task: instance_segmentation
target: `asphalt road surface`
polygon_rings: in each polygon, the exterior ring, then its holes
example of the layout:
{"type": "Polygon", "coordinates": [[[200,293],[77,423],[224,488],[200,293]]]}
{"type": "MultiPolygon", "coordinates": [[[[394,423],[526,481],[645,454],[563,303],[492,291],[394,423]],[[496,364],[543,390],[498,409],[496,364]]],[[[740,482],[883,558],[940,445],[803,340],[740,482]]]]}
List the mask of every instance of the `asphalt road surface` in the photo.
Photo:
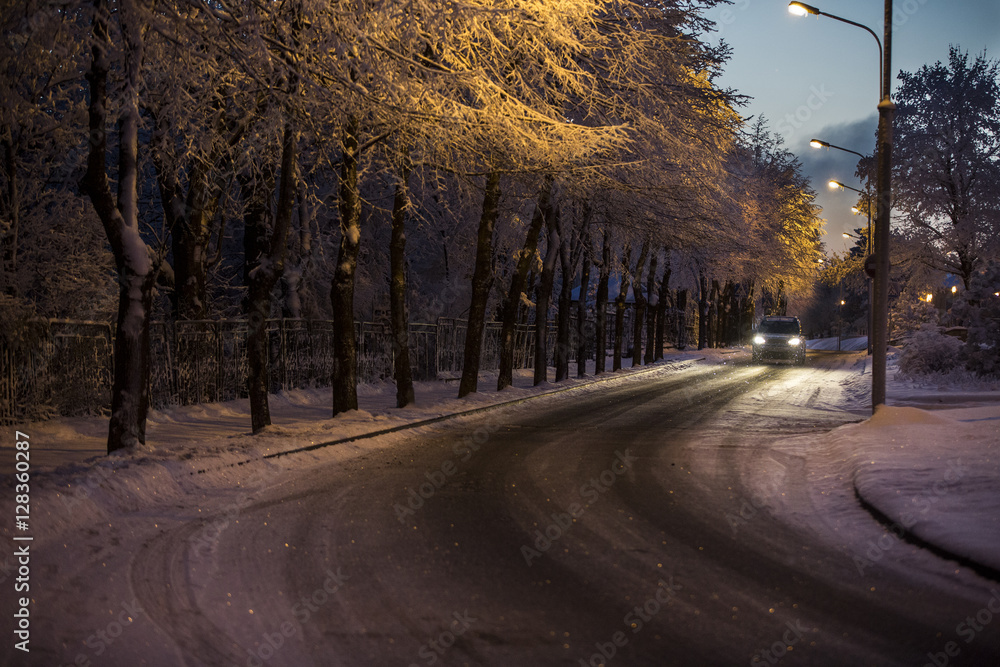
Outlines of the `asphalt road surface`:
{"type": "MultiPolygon", "coordinates": [[[[807,367],[740,363],[660,371],[411,431],[390,446],[338,464],[299,465],[286,471],[249,506],[175,525],[148,540],[129,560],[127,581],[151,623],[139,662],[154,665],[679,665],[995,665],[1000,651],[1000,613],[952,657],[945,650],[957,624],[983,607],[992,584],[904,543],[861,577],[853,556],[814,509],[800,462],[768,449],[779,438],[834,428],[864,415],[815,407],[815,379],[837,367],[838,355],[811,356],[807,367]],[[773,513],[746,481],[778,464],[785,472],[775,493],[803,510],[801,519],[792,523],[773,513]],[[207,541],[204,527],[214,520],[217,529],[207,541]]],[[[886,532],[858,506],[844,506],[845,515],[874,540],[886,532]]]]}

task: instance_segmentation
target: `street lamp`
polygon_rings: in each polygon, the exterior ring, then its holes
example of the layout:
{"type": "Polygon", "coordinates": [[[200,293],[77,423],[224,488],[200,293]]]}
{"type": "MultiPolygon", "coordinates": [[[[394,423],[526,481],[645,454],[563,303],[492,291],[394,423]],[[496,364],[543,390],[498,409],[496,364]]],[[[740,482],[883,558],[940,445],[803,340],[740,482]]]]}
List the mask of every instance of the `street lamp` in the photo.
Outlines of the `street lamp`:
{"type": "MultiPolygon", "coordinates": [[[[790,2],[788,6],[788,12],[796,16],[803,16],[810,15],[824,16],[862,29],[868,32],[875,40],[878,46],[879,52],[879,61],[880,65],[879,76],[880,81],[883,81],[883,72],[881,64],[883,61],[883,56],[882,43],[876,33],[866,26],[848,19],[822,11],[816,7],[800,2],[790,2]]],[[[886,0],[887,4],[890,8],[887,12],[885,20],[889,21],[891,17],[891,0],[886,0]]],[[[886,43],[889,43],[888,37],[889,25],[887,22],[886,26],[887,36],[886,43]]]]}
{"type": "MultiPolygon", "coordinates": [[[[869,194],[835,180],[831,180],[827,183],[831,189],[847,189],[860,193],[866,200],[866,205],[868,221],[866,245],[865,251],[866,255],[865,261],[866,273],[872,248],[871,203],[869,194]]],[[[869,283],[869,312],[868,353],[873,354],[874,344],[872,339],[872,335],[874,328],[874,302],[873,283],[869,283]]],[[[860,238],[844,232],[843,238],[860,238]]],[[[852,207],[852,212],[857,215],[860,212],[857,207],[852,207]]]]}
{"type": "Polygon", "coordinates": [[[829,149],[832,148],[856,155],[863,159],[868,157],[870,157],[856,151],[838,146],[825,141],[813,138],[810,142],[810,146],[814,148],[825,148],[829,149]]]}
{"type": "Polygon", "coordinates": [[[879,71],[880,85],[878,109],[879,115],[877,153],[876,186],[877,209],[874,245],[875,251],[874,294],[873,307],[872,410],[885,403],[886,395],[886,358],[888,339],[888,294],[891,184],[892,120],[896,108],[890,97],[891,46],[893,11],[893,0],[884,0],[883,41],[868,27],[850,20],[823,12],[817,8],[800,2],[791,2],[788,7],[790,12],[799,16],[810,14],[825,16],[863,29],[874,37],[879,48],[879,71]]]}
{"type": "MultiPolygon", "coordinates": [[[[869,240],[866,249],[866,254],[870,254],[871,250],[871,207],[870,194],[849,186],[847,186],[837,181],[831,180],[828,185],[832,189],[850,189],[862,195],[866,202],[866,207],[868,210],[868,232],[869,240]]],[[[833,148],[838,150],[856,155],[864,160],[870,157],[850,149],[838,146],[822,140],[813,138],[810,142],[810,146],[814,148],[833,148]]],[[[860,213],[859,209],[855,206],[851,210],[856,215],[860,213]]]]}
{"type": "MultiPolygon", "coordinates": [[[[869,194],[861,190],[835,180],[831,180],[827,182],[830,189],[847,189],[859,193],[867,202],[871,196],[869,194]]],[[[871,237],[871,207],[869,201],[867,207],[868,217],[868,230],[869,244],[871,237]]],[[[856,215],[860,213],[859,207],[855,206],[851,208],[852,212],[856,215]]],[[[845,233],[844,237],[849,237],[851,236],[845,233]]],[[[867,253],[868,248],[866,248],[867,253]]]]}

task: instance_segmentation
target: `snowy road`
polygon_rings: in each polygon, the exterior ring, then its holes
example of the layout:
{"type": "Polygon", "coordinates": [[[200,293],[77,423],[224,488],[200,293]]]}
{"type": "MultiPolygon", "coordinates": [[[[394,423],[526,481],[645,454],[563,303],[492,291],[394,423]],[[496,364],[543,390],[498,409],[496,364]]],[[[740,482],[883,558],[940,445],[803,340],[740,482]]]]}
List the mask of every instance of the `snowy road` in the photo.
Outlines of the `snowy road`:
{"type": "MultiPolygon", "coordinates": [[[[90,643],[83,654],[96,665],[729,665],[750,663],[793,665],[924,665],[937,655],[937,664],[988,665],[1000,651],[1000,618],[973,634],[956,659],[946,653],[945,641],[958,623],[983,608],[992,584],[903,543],[867,572],[858,572],[856,544],[885,534],[845,490],[835,518],[815,502],[816,491],[806,486],[803,460],[769,444],[787,436],[830,429],[865,416],[837,409],[836,372],[856,356],[811,353],[809,366],[687,365],[563,394],[408,432],[387,446],[331,463],[302,453],[284,457],[259,492],[221,492],[200,502],[208,511],[149,527],[145,516],[139,548],[126,554],[109,549],[81,560],[74,578],[87,592],[59,592],[65,607],[107,609],[118,596],[142,608],[133,627],[117,628],[127,638],[99,653],[90,643]]],[[[79,655],[79,643],[64,645],[64,663],[79,655]]]]}

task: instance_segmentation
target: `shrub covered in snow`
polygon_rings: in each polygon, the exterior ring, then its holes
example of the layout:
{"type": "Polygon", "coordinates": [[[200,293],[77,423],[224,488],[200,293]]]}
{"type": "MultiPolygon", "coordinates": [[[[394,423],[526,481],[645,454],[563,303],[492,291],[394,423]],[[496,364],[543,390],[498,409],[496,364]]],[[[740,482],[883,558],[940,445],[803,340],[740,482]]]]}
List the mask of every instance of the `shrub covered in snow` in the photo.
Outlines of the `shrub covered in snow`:
{"type": "Polygon", "coordinates": [[[957,338],[940,333],[936,327],[927,327],[920,330],[910,335],[899,356],[899,370],[908,375],[924,375],[932,373],[947,373],[961,366],[963,343],[957,338]]]}
{"type": "Polygon", "coordinates": [[[908,291],[900,295],[891,306],[890,313],[890,322],[892,326],[891,339],[896,340],[906,339],[913,333],[925,327],[931,327],[939,323],[939,311],[934,305],[923,300],[916,291],[908,291]]]}
{"type": "Polygon", "coordinates": [[[1000,261],[989,261],[985,268],[973,276],[970,287],[965,299],[953,308],[953,313],[960,318],[968,328],[967,343],[963,352],[968,369],[980,375],[1000,376],[1000,298],[996,294],[1000,289],[1000,261]]]}

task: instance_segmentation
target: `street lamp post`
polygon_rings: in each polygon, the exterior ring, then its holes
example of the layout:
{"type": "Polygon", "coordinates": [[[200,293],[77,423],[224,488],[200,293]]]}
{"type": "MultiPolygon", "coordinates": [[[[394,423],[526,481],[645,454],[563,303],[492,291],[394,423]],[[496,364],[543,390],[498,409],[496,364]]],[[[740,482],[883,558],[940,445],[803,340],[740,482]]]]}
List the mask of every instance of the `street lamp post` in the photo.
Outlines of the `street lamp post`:
{"type": "MultiPolygon", "coordinates": [[[[867,212],[867,237],[865,251],[867,256],[871,251],[872,235],[871,200],[870,194],[864,191],[842,183],[835,180],[831,180],[827,183],[831,189],[847,189],[858,193],[865,199],[867,212]]],[[[852,212],[858,213],[857,207],[852,207],[852,212]]],[[[850,237],[851,235],[845,233],[844,237],[850,237]]]]}
{"type": "Polygon", "coordinates": [[[890,95],[891,83],[889,74],[891,70],[892,0],[884,0],[884,27],[883,40],[879,41],[878,35],[868,27],[850,20],[821,11],[817,8],[801,2],[791,2],[788,7],[791,13],[801,16],[808,14],[825,16],[863,29],[872,35],[879,47],[879,69],[880,85],[878,109],[879,115],[877,150],[876,189],[876,213],[874,243],[875,265],[873,311],[872,390],[872,410],[885,403],[886,393],[886,362],[888,338],[888,299],[891,179],[892,124],[895,107],[890,95]]]}
{"type": "Polygon", "coordinates": [[[872,408],[874,412],[879,405],[884,405],[886,398],[886,363],[888,340],[888,304],[890,257],[889,250],[890,232],[891,180],[892,124],[895,108],[890,96],[892,8],[892,0],[885,0],[884,19],[884,57],[881,98],[878,105],[879,115],[878,138],[878,159],[876,185],[877,201],[875,251],[876,256],[875,289],[873,308],[874,321],[872,371],[872,408]]]}
{"type": "MultiPolygon", "coordinates": [[[[862,192],[853,187],[847,186],[835,181],[831,181],[830,186],[850,189],[860,194],[864,197],[868,223],[864,263],[866,275],[868,276],[869,308],[867,344],[867,352],[870,356],[873,352],[874,306],[874,276],[868,270],[870,260],[874,261],[874,243],[872,231],[872,200],[871,195],[866,186],[866,191],[862,192]]],[[[829,143],[815,138],[810,141],[810,145],[814,148],[832,148],[856,155],[860,158],[866,159],[870,157],[856,151],[829,143]]],[[[858,213],[857,207],[852,207],[852,212],[858,213]]],[[[850,237],[846,233],[844,237],[850,237]]]]}

